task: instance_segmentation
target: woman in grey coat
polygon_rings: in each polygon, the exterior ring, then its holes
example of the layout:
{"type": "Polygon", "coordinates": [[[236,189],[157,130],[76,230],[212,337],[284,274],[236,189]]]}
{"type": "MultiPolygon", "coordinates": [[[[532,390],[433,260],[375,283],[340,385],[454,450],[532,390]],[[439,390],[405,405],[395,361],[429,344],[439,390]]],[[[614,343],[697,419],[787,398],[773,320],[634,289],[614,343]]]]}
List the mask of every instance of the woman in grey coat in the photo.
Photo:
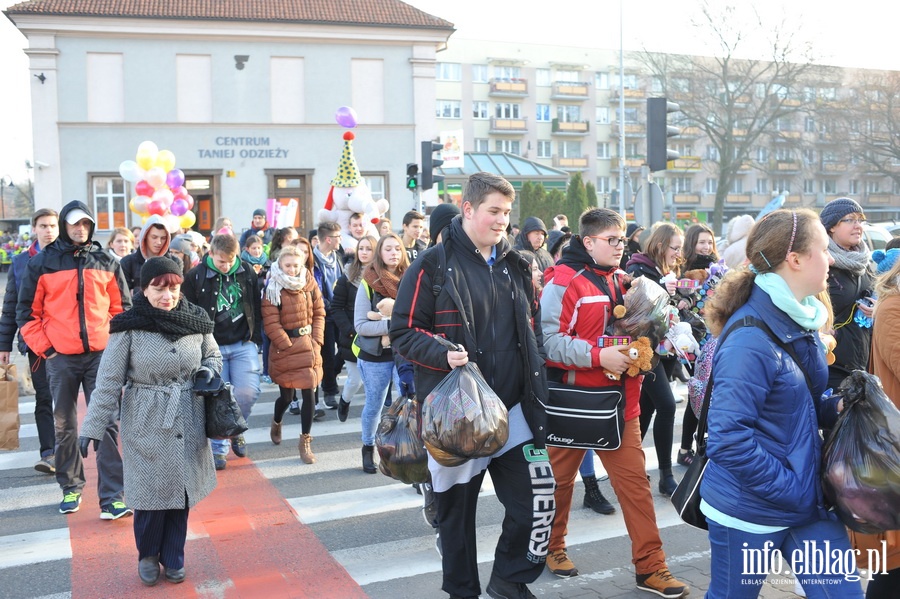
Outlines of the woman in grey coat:
{"type": "Polygon", "coordinates": [[[213,324],[203,310],[179,297],[183,271],[171,259],[158,257],[147,260],[141,268],[141,290],[132,309],[116,316],[110,323],[110,337],[99,368],[96,385],[81,432],[81,453],[86,456],[90,440],[101,438],[110,419],[115,417],[121,399],[121,437],[123,449],[125,494],[134,510],[134,528],[139,557],[139,576],[145,585],[154,585],[159,580],[161,563],[168,581],[178,583],[184,581],[184,548],[186,539],[188,511],[215,488],[216,480],[211,449],[205,430],[204,400],[193,393],[193,378],[211,376],[222,368],[221,354],[213,337],[213,324]]]}

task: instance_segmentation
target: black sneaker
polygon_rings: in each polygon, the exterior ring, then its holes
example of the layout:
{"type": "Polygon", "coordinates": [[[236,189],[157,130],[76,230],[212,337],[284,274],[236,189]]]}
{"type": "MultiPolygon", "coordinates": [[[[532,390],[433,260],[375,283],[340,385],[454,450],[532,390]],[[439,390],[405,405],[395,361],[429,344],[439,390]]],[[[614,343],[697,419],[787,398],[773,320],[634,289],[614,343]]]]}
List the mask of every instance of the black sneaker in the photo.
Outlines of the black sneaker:
{"type": "Polygon", "coordinates": [[[237,457],[241,458],[245,458],[247,455],[247,446],[243,435],[239,435],[239,436],[232,438],[231,441],[232,450],[237,457]]]}
{"type": "Polygon", "coordinates": [[[340,397],[339,400],[337,411],[338,418],[340,422],[344,422],[348,419],[350,404],[351,403],[344,401],[343,397],[340,397]]]}
{"type": "Polygon", "coordinates": [[[677,457],[677,462],[678,464],[686,467],[690,466],[693,462],[695,455],[693,449],[686,450],[688,451],[679,450],[677,457]]]}
{"type": "Polygon", "coordinates": [[[500,578],[494,573],[492,573],[490,580],[486,589],[486,593],[493,599],[536,599],[536,597],[527,587],[525,583],[516,583],[504,580],[500,578]]]}
{"type": "Polygon", "coordinates": [[[422,483],[420,487],[423,498],[424,507],[423,508],[423,516],[427,524],[436,529],[438,528],[437,517],[437,507],[433,490],[430,483],[422,483]]]}
{"type": "Polygon", "coordinates": [[[436,530],[435,539],[435,548],[439,556],[442,558],[443,554],[442,553],[442,547],[440,534],[439,530],[436,530]]]}
{"type": "Polygon", "coordinates": [[[314,415],[313,420],[315,421],[319,421],[325,418],[325,413],[324,409],[320,408],[316,408],[314,412],[314,415]]]}
{"type": "Polygon", "coordinates": [[[335,409],[339,406],[335,395],[324,395],[324,403],[328,409],[335,409]]]}
{"type": "Polygon", "coordinates": [[[294,399],[289,405],[289,413],[293,415],[299,415],[300,413],[300,406],[298,401],[294,399]]]}

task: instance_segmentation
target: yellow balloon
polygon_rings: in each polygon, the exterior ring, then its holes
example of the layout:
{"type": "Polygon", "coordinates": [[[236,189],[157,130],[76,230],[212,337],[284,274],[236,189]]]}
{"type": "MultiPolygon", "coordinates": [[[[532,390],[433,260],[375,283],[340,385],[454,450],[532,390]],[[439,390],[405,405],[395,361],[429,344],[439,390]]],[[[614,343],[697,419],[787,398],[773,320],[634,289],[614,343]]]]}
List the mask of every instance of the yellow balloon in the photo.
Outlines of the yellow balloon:
{"type": "Polygon", "coordinates": [[[176,160],[174,154],[168,150],[160,150],[156,156],[155,161],[155,165],[163,169],[167,173],[174,168],[176,160]]]}
{"type": "Polygon", "coordinates": [[[139,150],[136,156],[136,160],[135,161],[140,167],[146,171],[153,167],[157,158],[157,154],[152,152],[148,150],[139,150]]]}
{"type": "Polygon", "coordinates": [[[146,223],[149,218],[149,214],[145,216],[143,216],[141,217],[141,221],[142,225],[146,223]]]}
{"type": "Polygon", "coordinates": [[[196,222],[196,215],[191,211],[187,211],[184,215],[180,217],[180,226],[183,228],[188,229],[192,227],[196,222]]]}

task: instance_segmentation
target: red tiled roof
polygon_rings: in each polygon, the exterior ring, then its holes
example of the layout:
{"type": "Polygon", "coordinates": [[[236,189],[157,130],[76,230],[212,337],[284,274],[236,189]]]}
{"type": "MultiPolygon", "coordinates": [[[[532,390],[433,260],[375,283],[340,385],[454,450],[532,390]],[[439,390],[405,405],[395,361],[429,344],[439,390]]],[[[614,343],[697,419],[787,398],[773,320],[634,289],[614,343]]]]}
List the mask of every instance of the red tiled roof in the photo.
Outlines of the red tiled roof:
{"type": "Polygon", "coordinates": [[[30,0],[9,7],[5,12],[9,15],[47,15],[189,19],[252,21],[265,21],[368,25],[395,27],[453,29],[452,23],[424,12],[399,0],[30,0]]]}

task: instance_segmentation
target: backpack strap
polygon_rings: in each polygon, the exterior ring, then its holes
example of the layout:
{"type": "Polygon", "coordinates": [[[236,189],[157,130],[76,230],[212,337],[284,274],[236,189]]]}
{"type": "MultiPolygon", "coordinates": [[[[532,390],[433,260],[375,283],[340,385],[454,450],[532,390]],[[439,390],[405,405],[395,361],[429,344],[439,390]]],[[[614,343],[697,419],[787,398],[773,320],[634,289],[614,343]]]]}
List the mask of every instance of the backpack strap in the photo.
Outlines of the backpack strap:
{"type": "Polygon", "coordinates": [[[439,243],[434,246],[435,251],[428,253],[426,262],[433,268],[430,273],[433,285],[431,290],[436,298],[440,293],[442,289],[445,275],[446,263],[446,252],[443,243],[439,243]]]}

